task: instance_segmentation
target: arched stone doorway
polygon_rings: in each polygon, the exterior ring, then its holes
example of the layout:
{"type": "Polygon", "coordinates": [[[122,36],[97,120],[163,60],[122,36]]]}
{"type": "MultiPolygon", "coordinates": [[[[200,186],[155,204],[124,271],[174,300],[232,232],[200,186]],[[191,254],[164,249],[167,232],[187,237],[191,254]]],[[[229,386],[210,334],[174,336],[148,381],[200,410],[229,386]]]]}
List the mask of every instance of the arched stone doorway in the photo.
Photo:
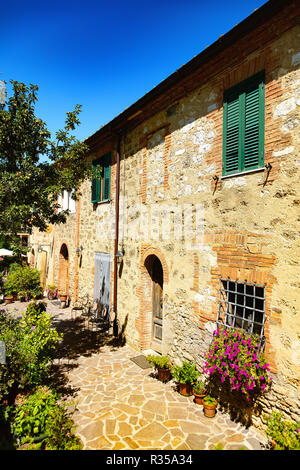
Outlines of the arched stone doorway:
{"type": "Polygon", "coordinates": [[[162,349],[163,331],[163,268],[160,260],[156,255],[152,254],[146,258],[144,265],[146,269],[146,273],[147,279],[144,279],[148,285],[146,289],[149,297],[148,300],[149,316],[151,319],[148,325],[150,326],[151,348],[160,353],[162,349]]]}
{"type": "Polygon", "coordinates": [[[58,289],[60,293],[64,293],[68,294],[69,292],[69,256],[68,249],[65,243],[63,243],[60,250],[59,257],[58,281],[58,289]]]}

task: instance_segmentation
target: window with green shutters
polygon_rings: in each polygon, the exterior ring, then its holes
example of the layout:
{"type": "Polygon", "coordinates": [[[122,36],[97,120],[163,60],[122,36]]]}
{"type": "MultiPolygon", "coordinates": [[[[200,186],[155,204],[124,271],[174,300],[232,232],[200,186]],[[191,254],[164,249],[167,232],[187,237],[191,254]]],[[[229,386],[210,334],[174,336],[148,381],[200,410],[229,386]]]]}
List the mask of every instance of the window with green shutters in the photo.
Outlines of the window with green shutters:
{"type": "Polygon", "coordinates": [[[224,92],[223,117],[223,168],[222,172],[223,176],[254,170],[264,166],[264,96],[265,85],[264,70],[224,92]]]}
{"type": "Polygon", "coordinates": [[[91,202],[96,203],[110,200],[111,173],[111,154],[109,153],[97,159],[92,162],[92,166],[95,171],[97,168],[101,168],[101,171],[96,176],[92,178],[91,191],[91,202]]]}

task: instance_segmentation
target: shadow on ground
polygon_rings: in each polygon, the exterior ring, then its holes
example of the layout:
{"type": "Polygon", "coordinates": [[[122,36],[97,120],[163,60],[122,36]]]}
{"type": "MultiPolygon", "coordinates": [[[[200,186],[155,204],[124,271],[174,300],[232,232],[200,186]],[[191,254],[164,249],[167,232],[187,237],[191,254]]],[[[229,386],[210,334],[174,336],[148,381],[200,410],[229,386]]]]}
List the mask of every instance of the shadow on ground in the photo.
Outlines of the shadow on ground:
{"type": "Polygon", "coordinates": [[[87,319],[80,317],[76,319],[60,319],[55,323],[55,327],[58,332],[63,334],[63,338],[56,350],[55,359],[51,367],[51,373],[49,378],[49,382],[60,394],[70,396],[75,395],[78,390],[70,386],[67,375],[69,371],[77,367],[79,357],[87,357],[100,352],[103,347],[110,347],[112,350],[117,349],[125,345],[125,343],[123,335],[115,336],[109,335],[106,331],[91,323],[87,325],[87,319]]]}

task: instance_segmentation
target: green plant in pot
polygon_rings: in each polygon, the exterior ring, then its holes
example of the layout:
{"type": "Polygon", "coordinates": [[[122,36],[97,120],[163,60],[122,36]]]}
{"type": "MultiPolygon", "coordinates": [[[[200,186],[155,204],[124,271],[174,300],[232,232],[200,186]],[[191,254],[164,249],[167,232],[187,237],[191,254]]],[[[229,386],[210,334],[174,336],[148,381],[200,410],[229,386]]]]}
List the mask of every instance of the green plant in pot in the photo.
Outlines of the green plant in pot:
{"type": "Polygon", "coordinates": [[[157,370],[158,375],[158,379],[162,381],[163,382],[165,382],[169,380],[171,376],[171,364],[170,360],[167,356],[153,355],[147,355],[147,360],[155,370],[157,370]]]}
{"type": "Polygon", "coordinates": [[[192,394],[193,386],[196,382],[200,374],[199,373],[196,368],[196,365],[189,361],[183,361],[182,366],[173,366],[171,372],[173,377],[179,384],[179,391],[182,395],[187,396],[191,396],[192,394]]]}
{"type": "Polygon", "coordinates": [[[203,399],[207,394],[204,382],[199,380],[193,386],[193,394],[195,398],[195,403],[202,405],[203,405],[203,399]]]}
{"type": "Polygon", "coordinates": [[[207,417],[213,417],[215,416],[217,404],[218,404],[216,399],[209,395],[206,395],[203,399],[203,403],[204,415],[207,417]]]}

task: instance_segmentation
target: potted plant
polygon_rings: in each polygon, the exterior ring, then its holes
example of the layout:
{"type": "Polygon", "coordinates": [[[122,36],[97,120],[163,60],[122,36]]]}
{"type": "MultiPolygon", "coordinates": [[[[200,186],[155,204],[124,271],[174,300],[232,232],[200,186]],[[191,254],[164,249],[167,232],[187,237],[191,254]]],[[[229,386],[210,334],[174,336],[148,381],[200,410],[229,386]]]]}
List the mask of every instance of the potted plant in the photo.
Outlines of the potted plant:
{"type": "Polygon", "coordinates": [[[4,302],[5,304],[9,304],[13,302],[15,298],[16,292],[16,288],[14,284],[12,283],[7,283],[7,281],[4,287],[4,302]]]}
{"type": "Polygon", "coordinates": [[[58,293],[58,291],[55,285],[48,285],[47,288],[47,296],[49,300],[52,300],[57,299],[58,293]]]}
{"type": "Polygon", "coordinates": [[[171,375],[171,365],[170,360],[167,356],[151,355],[147,355],[147,360],[157,372],[158,374],[158,379],[163,382],[167,382],[170,379],[171,375]]]}
{"type": "Polygon", "coordinates": [[[206,395],[203,399],[203,403],[204,415],[207,417],[214,417],[216,412],[217,402],[217,400],[211,396],[210,395],[206,395]]]}
{"type": "Polygon", "coordinates": [[[173,377],[179,384],[179,391],[181,395],[187,396],[191,396],[194,383],[196,382],[199,376],[199,373],[196,368],[196,365],[191,362],[187,361],[183,361],[182,366],[174,366],[171,371],[173,377]]]}
{"type": "Polygon", "coordinates": [[[251,401],[253,397],[263,393],[272,383],[272,377],[268,377],[270,368],[263,354],[260,350],[260,338],[256,335],[250,335],[242,330],[237,330],[225,327],[219,327],[213,334],[213,340],[208,351],[206,352],[203,370],[204,373],[209,375],[210,381],[220,380],[221,384],[225,383],[229,384],[231,390],[237,392],[249,402],[251,401]]]}
{"type": "Polygon", "coordinates": [[[195,403],[202,405],[203,405],[203,398],[207,395],[205,387],[204,382],[200,381],[198,381],[194,384],[193,389],[193,394],[195,398],[195,403]]]}
{"type": "Polygon", "coordinates": [[[5,304],[9,304],[13,302],[14,300],[14,296],[9,294],[8,294],[4,296],[4,302],[5,304]]]}
{"type": "Polygon", "coordinates": [[[68,294],[64,293],[60,293],[59,296],[61,304],[61,308],[65,308],[67,305],[68,298],[68,294]]]}

